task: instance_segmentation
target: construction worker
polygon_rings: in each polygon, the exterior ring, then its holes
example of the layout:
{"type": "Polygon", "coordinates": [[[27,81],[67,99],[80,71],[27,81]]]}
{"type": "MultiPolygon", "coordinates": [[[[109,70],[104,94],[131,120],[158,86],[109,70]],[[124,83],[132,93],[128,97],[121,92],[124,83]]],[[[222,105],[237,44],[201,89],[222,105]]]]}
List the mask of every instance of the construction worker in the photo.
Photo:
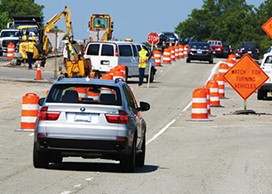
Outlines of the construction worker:
{"type": "Polygon", "coordinates": [[[139,66],[138,64],[139,72],[139,81],[138,85],[139,87],[143,87],[143,82],[146,66],[147,68],[147,64],[148,56],[147,57],[148,52],[143,48],[139,51],[138,55],[139,53],[139,66]]]}
{"type": "Polygon", "coordinates": [[[28,36],[24,35],[22,37],[22,42],[20,42],[19,47],[19,53],[22,55],[23,63],[25,63],[27,59],[27,55],[26,50],[28,45],[26,44],[28,44],[27,41],[27,37],[28,36]]]}
{"type": "Polygon", "coordinates": [[[28,66],[29,64],[28,69],[32,69],[33,62],[33,58],[34,52],[35,42],[36,38],[34,37],[29,37],[29,41],[28,41],[26,49],[27,56],[28,66]]]}

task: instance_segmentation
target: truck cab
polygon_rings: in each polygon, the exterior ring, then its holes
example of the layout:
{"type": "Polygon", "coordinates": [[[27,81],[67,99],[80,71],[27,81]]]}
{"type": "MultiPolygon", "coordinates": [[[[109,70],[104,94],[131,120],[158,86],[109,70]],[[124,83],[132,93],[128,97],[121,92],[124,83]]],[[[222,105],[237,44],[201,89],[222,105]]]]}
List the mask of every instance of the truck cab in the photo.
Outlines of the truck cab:
{"type": "Polygon", "coordinates": [[[264,56],[260,66],[263,71],[269,76],[269,79],[258,89],[257,94],[257,98],[258,100],[262,100],[270,98],[272,98],[272,52],[270,52],[265,54],[264,55],[264,56]]]}
{"type": "Polygon", "coordinates": [[[110,15],[106,14],[93,14],[90,18],[89,24],[88,24],[90,36],[89,37],[90,41],[104,41],[111,40],[112,38],[113,27],[113,23],[111,18],[110,15]]]}

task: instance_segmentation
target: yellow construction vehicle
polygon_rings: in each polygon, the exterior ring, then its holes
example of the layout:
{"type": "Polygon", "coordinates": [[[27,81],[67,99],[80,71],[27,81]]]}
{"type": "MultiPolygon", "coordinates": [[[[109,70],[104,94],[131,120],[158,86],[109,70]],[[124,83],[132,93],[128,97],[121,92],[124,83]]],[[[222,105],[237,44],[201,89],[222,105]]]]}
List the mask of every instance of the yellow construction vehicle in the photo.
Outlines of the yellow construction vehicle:
{"type": "Polygon", "coordinates": [[[112,39],[113,27],[113,22],[109,14],[93,14],[92,16],[91,14],[90,20],[88,25],[90,34],[89,39],[91,41],[105,41],[110,40],[112,39]]]}

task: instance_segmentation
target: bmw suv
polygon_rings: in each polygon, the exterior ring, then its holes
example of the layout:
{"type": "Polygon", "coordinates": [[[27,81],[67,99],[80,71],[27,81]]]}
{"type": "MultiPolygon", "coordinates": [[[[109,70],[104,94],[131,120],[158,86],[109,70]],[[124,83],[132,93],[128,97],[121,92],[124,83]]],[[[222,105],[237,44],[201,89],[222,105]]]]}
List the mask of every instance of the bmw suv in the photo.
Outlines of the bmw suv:
{"type": "Polygon", "coordinates": [[[80,78],[61,78],[53,83],[47,96],[39,100],[40,109],[36,124],[33,151],[33,164],[35,168],[47,168],[50,163],[61,163],[64,157],[74,156],[73,157],[110,159],[120,161],[121,169],[126,172],[133,172],[136,167],[143,167],[145,158],[146,130],[146,123],[140,112],[149,110],[150,106],[147,102],[142,102],[138,105],[130,87],[121,79],[111,80],[80,78]]]}

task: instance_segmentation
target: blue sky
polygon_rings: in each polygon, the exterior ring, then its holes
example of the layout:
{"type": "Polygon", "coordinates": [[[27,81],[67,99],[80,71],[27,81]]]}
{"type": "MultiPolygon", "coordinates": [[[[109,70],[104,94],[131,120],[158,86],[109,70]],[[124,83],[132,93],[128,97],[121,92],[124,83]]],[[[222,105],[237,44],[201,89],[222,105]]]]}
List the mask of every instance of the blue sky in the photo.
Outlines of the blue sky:
{"type": "MultiPolygon", "coordinates": [[[[128,37],[132,38],[137,42],[145,42],[149,32],[154,31],[158,33],[165,31],[174,31],[174,29],[178,24],[186,19],[193,9],[200,9],[203,4],[203,0],[169,0],[165,1],[151,0],[140,0],[136,1],[124,0],[98,0],[94,1],[90,0],[36,0],[35,3],[45,6],[44,10],[45,22],[49,20],[54,14],[58,14],[63,11],[65,6],[68,6],[71,12],[71,18],[74,30],[74,39],[81,39],[88,38],[89,34],[87,30],[90,16],[95,13],[103,13],[110,14],[114,22],[114,30],[113,34],[114,38],[123,39],[128,37]]],[[[258,7],[263,1],[259,0],[246,0],[247,3],[258,7]]],[[[66,30],[63,17],[56,25],[61,29],[66,30]]]]}

